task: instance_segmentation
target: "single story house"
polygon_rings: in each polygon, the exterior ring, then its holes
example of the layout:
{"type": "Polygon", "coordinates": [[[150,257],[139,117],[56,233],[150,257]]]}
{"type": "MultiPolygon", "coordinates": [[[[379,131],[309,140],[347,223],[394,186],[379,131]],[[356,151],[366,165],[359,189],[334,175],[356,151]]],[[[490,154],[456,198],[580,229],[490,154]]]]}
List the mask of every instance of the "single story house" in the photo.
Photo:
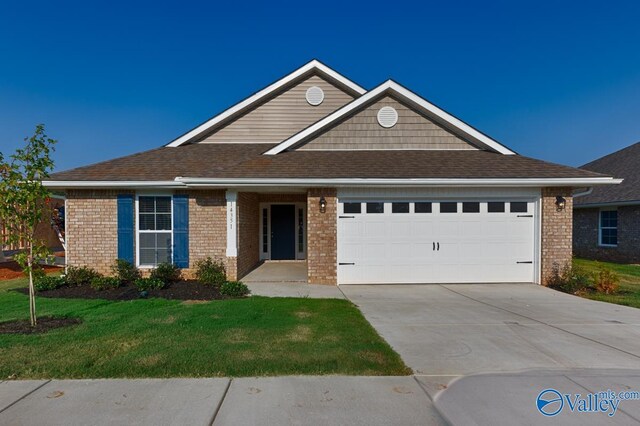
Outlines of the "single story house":
{"type": "Polygon", "coordinates": [[[574,238],[573,243],[575,255],[591,259],[624,263],[640,263],[640,142],[584,165],[581,169],[609,175],[624,179],[620,185],[597,187],[584,196],[576,198],[574,206],[574,238]]]}
{"type": "Polygon", "coordinates": [[[195,261],[210,256],[224,260],[229,277],[240,279],[264,260],[288,260],[306,262],[309,284],[408,283],[544,282],[554,264],[572,260],[572,194],[575,188],[618,183],[608,175],[524,157],[391,79],[368,91],[315,59],[158,149],[53,174],[45,184],[66,196],[67,264],[88,265],[106,273],[115,258],[126,258],[142,268],[152,268],[160,262],[170,261],[192,274],[195,261]]]}

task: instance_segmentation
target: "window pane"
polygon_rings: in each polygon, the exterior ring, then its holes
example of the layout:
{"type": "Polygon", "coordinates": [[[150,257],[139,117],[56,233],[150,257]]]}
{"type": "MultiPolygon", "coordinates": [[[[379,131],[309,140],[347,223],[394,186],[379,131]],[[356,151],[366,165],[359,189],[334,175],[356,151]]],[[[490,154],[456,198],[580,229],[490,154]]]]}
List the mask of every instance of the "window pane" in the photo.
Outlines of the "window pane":
{"type": "Polygon", "coordinates": [[[480,203],[478,202],[463,202],[463,213],[479,213],[480,211],[480,203]]]}
{"type": "Polygon", "coordinates": [[[267,209],[263,209],[262,214],[262,227],[263,238],[262,249],[263,253],[267,253],[268,251],[268,211],[267,209]]]}
{"type": "Polygon", "coordinates": [[[155,230],[155,215],[153,214],[140,214],[140,220],[139,229],[142,230],[155,230]]]}
{"type": "Polygon", "coordinates": [[[511,202],[510,205],[510,212],[513,213],[526,213],[528,210],[528,206],[526,202],[511,202]]]}
{"type": "Polygon", "coordinates": [[[409,203],[407,202],[396,202],[392,203],[392,213],[409,213],[409,203]]]}
{"type": "Polygon", "coordinates": [[[157,248],[162,249],[167,249],[171,247],[171,234],[169,233],[159,233],[154,235],[156,235],[156,244],[157,248]]]}
{"type": "Polygon", "coordinates": [[[601,232],[601,243],[607,245],[617,245],[617,229],[602,229],[601,232]]]}
{"type": "Polygon", "coordinates": [[[442,202],[444,203],[440,203],[440,212],[443,213],[456,213],[457,211],[457,203],[455,202],[442,202]]]}
{"type": "Polygon", "coordinates": [[[141,248],[140,251],[140,264],[143,265],[153,265],[156,263],[155,260],[155,249],[145,249],[141,248]]]}
{"type": "Polygon", "coordinates": [[[613,228],[617,227],[617,211],[602,211],[601,213],[600,211],[601,217],[601,227],[613,227],[613,228]]]}
{"type": "Polygon", "coordinates": [[[171,263],[171,253],[170,249],[158,249],[157,252],[157,263],[161,263],[165,262],[167,263],[171,263]]]}
{"type": "Polygon", "coordinates": [[[157,214],[156,217],[156,230],[171,230],[171,214],[157,214]]]}
{"type": "Polygon", "coordinates": [[[358,214],[361,213],[361,203],[344,203],[344,213],[358,214]]]}
{"type": "Polygon", "coordinates": [[[156,201],[156,212],[159,213],[170,213],[171,211],[171,197],[155,197],[156,201]]]}
{"type": "Polygon", "coordinates": [[[156,244],[156,237],[154,233],[141,233],[139,237],[140,248],[143,249],[150,248],[154,248],[155,250],[156,244]]]}
{"type": "Polygon", "coordinates": [[[304,251],[304,210],[302,209],[298,209],[298,252],[301,252],[300,253],[304,251]]]}
{"type": "Polygon", "coordinates": [[[366,204],[366,209],[367,213],[384,213],[384,203],[380,202],[370,202],[366,204]]]}
{"type": "Polygon", "coordinates": [[[416,213],[431,213],[432,211],[432,203],[430,202],[417,202],[414,204],[415,212],[416,213]]]}
{"type": "Polygon", "coordinates": [[[488,202],[488,212],[491,213],[501,213],[505,212],[505,203],[503,202],[488,202]]]}
{"type": "Polygon", "coordinates": [[[139,209],[140,213],[152,213],[156,210],[155,209],[154,197],[141,197],[143,196],[139,197],[139,209]]]}

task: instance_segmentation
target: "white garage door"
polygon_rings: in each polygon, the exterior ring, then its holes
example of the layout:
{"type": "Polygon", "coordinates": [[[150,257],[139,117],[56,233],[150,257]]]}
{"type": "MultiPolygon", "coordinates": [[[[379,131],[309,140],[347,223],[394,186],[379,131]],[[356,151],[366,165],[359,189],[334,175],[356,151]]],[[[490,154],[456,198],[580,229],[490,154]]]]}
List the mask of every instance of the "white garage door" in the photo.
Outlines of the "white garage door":
{"type": "Polygon", "coordinates": [[[501,282],[534,282],[534,256],[535,200],[501,201],[360,201],[340,200],[338,208],[338,282],[343,284],[406,283],[478,283],[501,282]]]}

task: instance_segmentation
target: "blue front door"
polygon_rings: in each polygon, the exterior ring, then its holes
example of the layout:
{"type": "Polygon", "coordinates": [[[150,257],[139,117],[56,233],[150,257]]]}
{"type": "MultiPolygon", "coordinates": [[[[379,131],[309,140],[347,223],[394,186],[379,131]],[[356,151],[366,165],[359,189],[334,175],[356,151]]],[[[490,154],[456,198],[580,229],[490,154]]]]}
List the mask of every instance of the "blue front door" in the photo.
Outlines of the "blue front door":
{"type": "Polygon", "coordinates": [[[295,205],[271,205],[271,260],[295,260],[295,205]]]}

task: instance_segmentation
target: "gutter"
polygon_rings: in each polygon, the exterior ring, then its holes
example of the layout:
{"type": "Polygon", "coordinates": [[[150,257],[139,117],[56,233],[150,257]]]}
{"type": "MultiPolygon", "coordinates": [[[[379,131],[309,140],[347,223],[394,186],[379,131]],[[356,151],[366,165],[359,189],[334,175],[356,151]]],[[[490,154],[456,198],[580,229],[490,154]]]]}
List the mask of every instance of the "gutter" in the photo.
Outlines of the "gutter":
{"type": "Polygon", "coordinates": [[[177,177],[171,181],[43,181],[43,185],[49,188],[62,188],[66,189],[83,188],[117,188],[140,189],[151,188],[162,189],[193,188],[206,187],[210,188],[249,187],[269,187],[274,186],[297,187],[440,187],[549,187],[562,186],[579,187],[599,185],[620,184],[622,180],[609,177],[585,178],[525,178],[473,179],[465,178],[425,179],[353,178],[212,178],[177,177]]]}
{"type": "Polygon", "coordinates": [[[572,196],[574,199],[580,197],[584,196],[589,195],[593,192],[593,187],[587,187],[586,190],[573,193],[572,196]]]}

